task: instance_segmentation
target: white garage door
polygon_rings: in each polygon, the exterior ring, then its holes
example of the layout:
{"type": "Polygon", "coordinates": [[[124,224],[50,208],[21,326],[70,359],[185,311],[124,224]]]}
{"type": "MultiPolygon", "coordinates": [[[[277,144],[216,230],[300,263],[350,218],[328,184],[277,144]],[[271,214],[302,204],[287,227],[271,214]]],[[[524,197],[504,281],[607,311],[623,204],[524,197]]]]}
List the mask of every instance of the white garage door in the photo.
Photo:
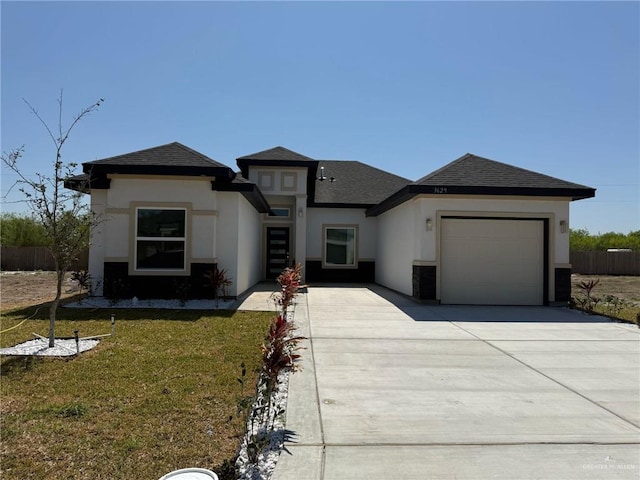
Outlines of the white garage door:
{"type": "Polygon", "coordinates": [[[543,304],[544,277],[544,226],[542,220],[512,220],[443,218],[441,225],[440,299],[442,303],[455,304],[534,305],[543,304]]]}

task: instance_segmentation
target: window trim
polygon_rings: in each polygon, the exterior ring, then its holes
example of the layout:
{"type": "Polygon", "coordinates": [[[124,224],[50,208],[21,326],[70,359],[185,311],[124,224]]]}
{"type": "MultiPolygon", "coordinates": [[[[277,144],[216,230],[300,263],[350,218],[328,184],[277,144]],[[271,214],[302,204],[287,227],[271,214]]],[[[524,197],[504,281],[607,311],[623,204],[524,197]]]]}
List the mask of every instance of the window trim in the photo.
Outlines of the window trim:
{"type": "Polygon", "coordinates": [[[162,276],[172,275],[175,276],[186,276],[190,275],[191,260],[191,250],[190,246],[191,204],[174,203],[136,202],[131,204],[130,235],[130,248],[129,275],[162,276]],[[138,212],[141,210],[180,210],[184,212],[184,237],[138,237],[138,212]],[[138,256],[138,241],[146,241],[168,241],[183,242],[184,246],[183,268],[137,268],[138,256]]]}
{"type": "Polygon", "coordinates": [[[358,247],[359,237],[358,224],[324,224],[322,227],[322,268],[329,269],[357,269],[359,260],[358,255],[359,248],[358,247]],[[354,257],[353,264],[336,264],[327,262],[327,233],[329,229],[351,229],[354,233],[354,257]]]}

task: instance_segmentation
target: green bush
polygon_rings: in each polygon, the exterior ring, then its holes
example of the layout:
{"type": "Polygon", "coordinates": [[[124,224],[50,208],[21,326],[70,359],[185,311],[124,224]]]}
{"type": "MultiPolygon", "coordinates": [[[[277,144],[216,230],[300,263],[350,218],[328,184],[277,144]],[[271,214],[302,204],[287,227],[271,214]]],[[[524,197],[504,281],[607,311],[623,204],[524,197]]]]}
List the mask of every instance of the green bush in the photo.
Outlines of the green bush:
{"type": "Polygon", "coordinates": [[[571,251],[605,251],[610,248],[618,248],[631,249],[635,251],[640,251],[640,230],[631,232],[626,234],[615,232],[609,232],[602,234],[592,235],[585,229],[571,229],[570,234],[570,247],[571,251]]]}
{"type": "Polygon", "coordinates": [[[43,225],[37,220],[29,216],[21,216],[11,213],[0,214],[0,243],[4,246],[18,247],[31,246],[49,246],[49,238],[43,225]]]}

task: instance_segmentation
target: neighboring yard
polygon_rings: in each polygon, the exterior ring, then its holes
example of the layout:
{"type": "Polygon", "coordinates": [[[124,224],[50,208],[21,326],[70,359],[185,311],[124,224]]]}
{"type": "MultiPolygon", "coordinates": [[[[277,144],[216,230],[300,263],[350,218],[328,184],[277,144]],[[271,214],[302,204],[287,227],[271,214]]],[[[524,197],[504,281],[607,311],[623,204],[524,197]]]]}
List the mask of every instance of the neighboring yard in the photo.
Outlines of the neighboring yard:
{"type": "MultiPolygon", "coordinates": [[[[622,301],[621,306],[617,317],[624,320],[630,321],[635,323],[640,310],[640,277],[634,276],[622,276],[572,275],[572,297],[579,297],[583,294],[578,286],[579,282],[599,279],[599,283],[593,290],[592,295],[601,299],[605,299],[608,296],[616,297],[622,301]]],[[[596,312],[607,314],[611,314],[613,310],[617,310],[609,304],[605,304],[601,301],[596,308],[596,312]]]]}
{"type": "MultiPolygon", "coordinates": [[[[30,306],[52,301],[55,297],[56,289],[56,273],[52,271],[34,271],[32,272],[0,272],[0,311],[12,310],[17,308],[30,306]]],[[[70,291],[72,286],[68,280],[71,275],[69,272],[63,285],[63,299],[78,293],[77,291],[70,291]]]]}
{"type": "MultiPolygon", "coordinates": [[[[30,359],[3,357],[0,364],[1,474],[2,479],[73,479],[88,478],[117,479],[156,479],[174,469],[195,466],[221,471],[221,464],[234,458],[244,427],[237,414],[237,401],[240,395],[251,395],[261,357],[260,347],[273,314],[266,312],[221,312],[154,310],[116,310],[116,335],[106,338],[94,349],[73,359],[30,359]],[[243,361],[247,365],[246,390],[241,393],[238,379],[243,361]]],[[[6,306],[33,305],[52,299],[51,289],[41,289],[49,275],[3,275],[1,279],[2,311],[0,330],[14,326],[35,310],[31,307],[7,312],[6,306]],[[31,299],[24,293],[23,288],[29,288],[31,299]]],[[[58,313],[57,336],[72,335],[77,328],[81,337],[110,332],[110,310],[62,309],[58,313]]],[[[43,307],[33,319],[1,336],[0,347],[6,347],[32,338],[32,331],[46,336],[49,310],[43,307]]]]}

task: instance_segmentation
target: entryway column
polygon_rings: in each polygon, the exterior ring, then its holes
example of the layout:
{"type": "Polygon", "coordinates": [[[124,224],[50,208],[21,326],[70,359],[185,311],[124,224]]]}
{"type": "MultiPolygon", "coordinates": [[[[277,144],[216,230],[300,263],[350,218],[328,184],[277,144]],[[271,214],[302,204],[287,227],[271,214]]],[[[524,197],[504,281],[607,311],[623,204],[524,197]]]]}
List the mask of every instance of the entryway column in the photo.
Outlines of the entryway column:
{"type": "MultiPolygon", "coordinates": [[[[306,260],[306,237],[307,215],[307,209],[306,205],[307,201],[307,194],[296,195],[295,206],[295,261],[299,263],[304,267],[306,260]]],[[[303,268],[302,275],[302,280],[304,283],[305,272],[303,268]]]]}

